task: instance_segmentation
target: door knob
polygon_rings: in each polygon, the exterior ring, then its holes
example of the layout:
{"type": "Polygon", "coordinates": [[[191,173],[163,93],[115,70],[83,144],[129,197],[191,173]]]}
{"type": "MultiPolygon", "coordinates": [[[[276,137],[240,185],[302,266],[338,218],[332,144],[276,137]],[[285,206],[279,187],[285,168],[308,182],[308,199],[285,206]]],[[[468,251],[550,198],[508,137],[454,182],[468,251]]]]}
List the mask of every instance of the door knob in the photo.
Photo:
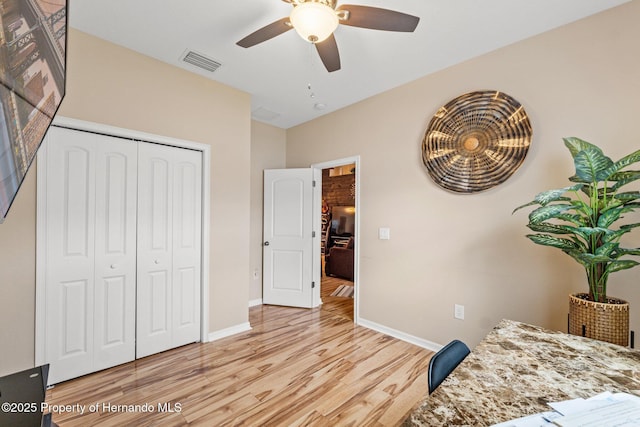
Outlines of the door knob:
{"type": "Polygon", "coordinates": [[[270,242],[269,244],[269,241],[265,241],[264,244],[264,246],[269,246],[270,242]]]}
{"type": "Polygon", "coordinates": [[[111,264],[110,267],[112,269],[116,269],[117,265],[115,264],[111,264]]]}
{"type": "Polygon", "coordinates": [[[159,264],[160,262],[157,258],[155,261],[154,259],[154,264],[159,264]]]}

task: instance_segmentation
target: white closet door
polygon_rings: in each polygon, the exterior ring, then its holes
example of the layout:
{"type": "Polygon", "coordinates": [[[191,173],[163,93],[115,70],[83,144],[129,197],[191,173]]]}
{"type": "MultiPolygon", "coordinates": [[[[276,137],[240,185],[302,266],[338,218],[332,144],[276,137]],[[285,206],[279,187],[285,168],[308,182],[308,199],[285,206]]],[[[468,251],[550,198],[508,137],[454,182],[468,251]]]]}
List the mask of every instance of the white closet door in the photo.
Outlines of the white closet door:
{"type": "Polygon", "coordinates": [[[200,328],[200,308],[201,194],[201,152],[145,143],[140,143],[138,149],[138,254],[137,321],[137,357],[142,357],[198,340],[200,328]]]}
{"type": "Polygon", "coordinates": [[[201,217],[202,207],[201,170],[202,164],[200,152],[182,149],[174,152],[175,167],[174,172],[174,191],[173,216],[174,220],[173,235],[173,281],[172,346],[175,347],[199,340],[200,331],[201,253],[201,217]]]}
{"type": "Polygon", "coordinates": [[[136,165],[135,150],[131,152],[132,143],[95,134],[52,127],[47,135],[47,176],[46,309],[46,358],[50,366],[50,383],[55,383],[134,359],[135,343],[133,318],[135,307],[135,193],[136,189],[135,170],[136,165]]]}
{"type": "Polygon", "coordinates": [[[122,141],[114,137],[96,136],[98,142],[96,162],[95,293],[95,329],[94,345],[95,351],[94,370],[100,370],[135,359],[136,264],[137,175],[137,144],[132,141],[122,141]]]}

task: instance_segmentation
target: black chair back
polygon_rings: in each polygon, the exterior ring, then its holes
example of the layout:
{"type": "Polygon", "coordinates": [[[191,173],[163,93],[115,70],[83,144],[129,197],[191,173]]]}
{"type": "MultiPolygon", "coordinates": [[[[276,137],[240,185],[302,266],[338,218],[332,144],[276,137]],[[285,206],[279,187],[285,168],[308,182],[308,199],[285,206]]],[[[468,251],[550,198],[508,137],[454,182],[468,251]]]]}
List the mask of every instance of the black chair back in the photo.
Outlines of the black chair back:
{"type": "Polygon", "coordinates": [[[459,363],[463,361],[470,352],[468,346],[459,340],[453,340],[435,354],[430,360],[428,370],[428,382],[429,394],[431,394],[450,373],[457,367],[459,363]]]}

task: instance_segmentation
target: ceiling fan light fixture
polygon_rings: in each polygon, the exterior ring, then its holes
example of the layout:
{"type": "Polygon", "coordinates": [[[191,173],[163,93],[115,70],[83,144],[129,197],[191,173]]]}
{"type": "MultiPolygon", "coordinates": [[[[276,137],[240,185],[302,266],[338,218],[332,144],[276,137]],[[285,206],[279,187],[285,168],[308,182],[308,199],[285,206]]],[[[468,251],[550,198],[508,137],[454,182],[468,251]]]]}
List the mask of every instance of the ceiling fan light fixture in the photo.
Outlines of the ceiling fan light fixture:
{"type": "Polygon", "coordinates": [[[336,29],[339,23],[338,17],[334,9],[324,4],[316,2],[303,2],[294,7],[289,18],[291,23],[298,34],[305,40],[312,43],[318,43],[323,41],[329,37],[336,29]]]}

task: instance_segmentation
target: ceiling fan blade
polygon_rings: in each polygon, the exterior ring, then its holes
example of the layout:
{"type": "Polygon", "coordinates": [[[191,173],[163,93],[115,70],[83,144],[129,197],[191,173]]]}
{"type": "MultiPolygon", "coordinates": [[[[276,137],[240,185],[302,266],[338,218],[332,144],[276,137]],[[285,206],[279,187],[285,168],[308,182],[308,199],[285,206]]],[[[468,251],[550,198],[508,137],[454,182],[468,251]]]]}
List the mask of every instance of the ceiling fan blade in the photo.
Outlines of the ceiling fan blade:
{"type": "Polygon", "coordinates": [[[289,22],[289,18],[287,17],[274,22],[259,29],[236,43],[238,45],[245,48],[251,47],[257,44],[261,43],[277,36],[293,28],[289,22]]]}
{"type": "Polygon", "coordinates": [[[332,33],[327,39],[319,43],[316,43],[315,45],[319,55],[328,72],[338,71],[341,68],[339,52],[335,38],[332,33]]]}
{"type": "Polygon", "coordinates": [[[379,30],[405,32],[413,32],[419,23],[420,18],[415,16],[391,10],[373,7],[356,5],[341,5],[338,10],[344,10],[349,12],[349,19],[340,20],[341,24],[358,27],[379,30]]]}

